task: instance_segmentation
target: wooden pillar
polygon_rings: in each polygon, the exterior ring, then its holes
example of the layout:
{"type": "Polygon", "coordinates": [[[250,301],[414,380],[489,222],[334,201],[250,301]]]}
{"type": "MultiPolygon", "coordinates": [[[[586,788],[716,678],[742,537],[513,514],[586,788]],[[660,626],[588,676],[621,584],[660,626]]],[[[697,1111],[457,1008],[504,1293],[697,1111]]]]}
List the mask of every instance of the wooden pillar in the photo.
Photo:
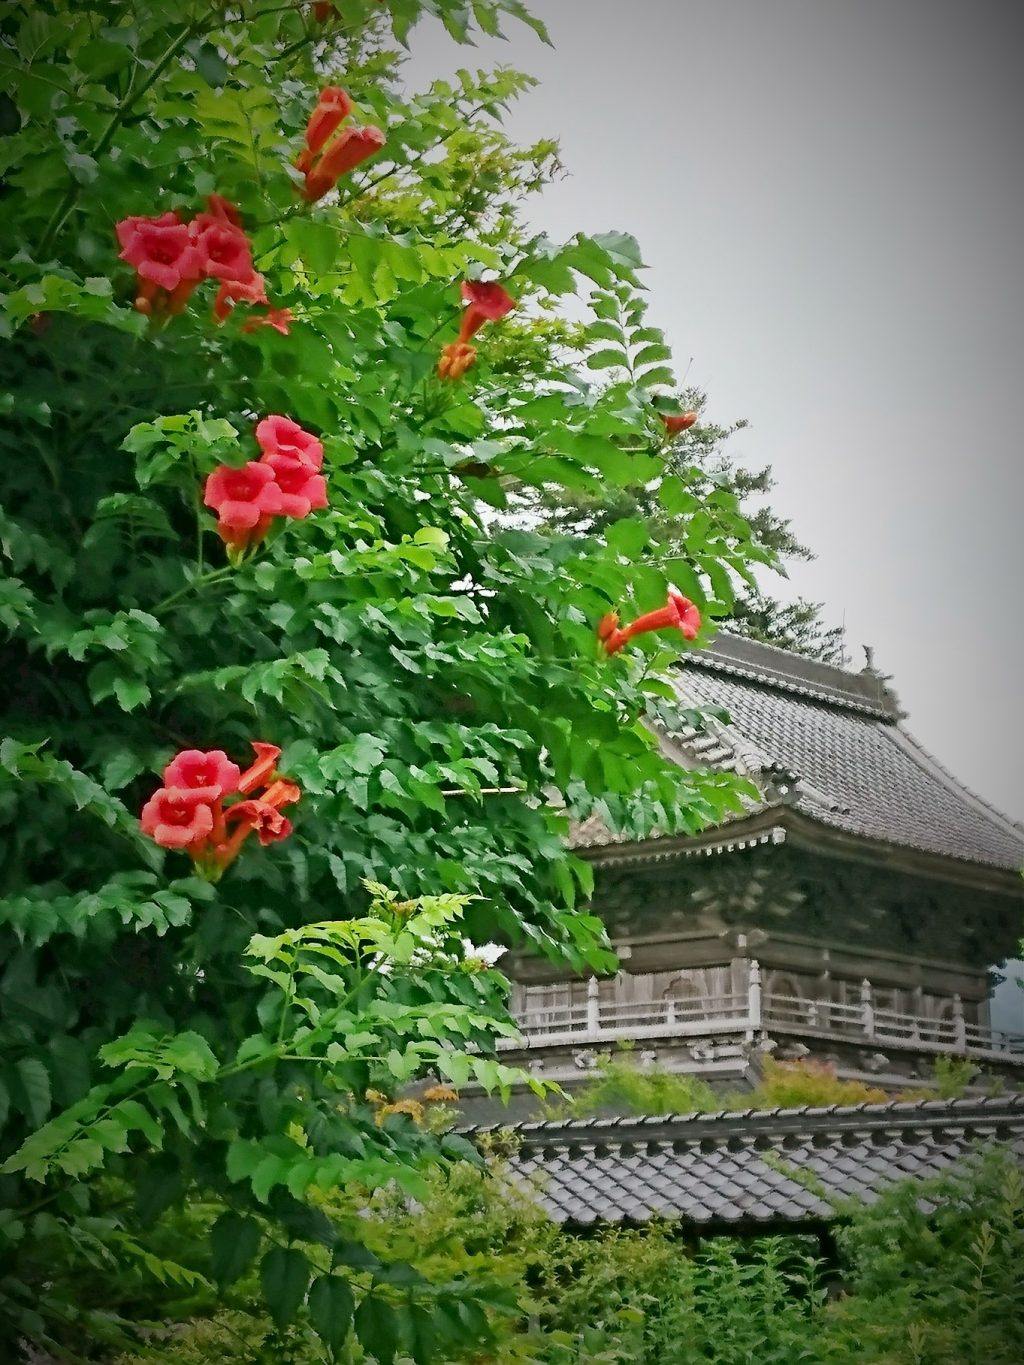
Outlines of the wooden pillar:
{"type": "Polygon", "coordinates": [[[867,1037],[874,1037],[874,1012],[872,986],[867,978],[862,980],[860,991],[861,1015],[862,1027],[867,1037]]]}
{"type": "Polygon", "coordinates": [[[752,1038],[754,1034],[760,1031],[762,1027],[762,989],[760,964],[752,958],[749,963],[748,978],[748,1036],[752,1038]]]}
{"type": "Polygon", "coordinates": [[[952,1016],[954,1027],[956,1045],[959,1052],[966,1053],[967,1049],[966,1024],[962,999],[957,992],[953,997],[952,1008],[952,1016]]]}
{"type": "Polygon", "coordinates": [[[600,1028],[599,1005],[599,983],[597,977],[591,977],[588,982],[587,989],[587,1032],[596,1033],[600,1028]]]}

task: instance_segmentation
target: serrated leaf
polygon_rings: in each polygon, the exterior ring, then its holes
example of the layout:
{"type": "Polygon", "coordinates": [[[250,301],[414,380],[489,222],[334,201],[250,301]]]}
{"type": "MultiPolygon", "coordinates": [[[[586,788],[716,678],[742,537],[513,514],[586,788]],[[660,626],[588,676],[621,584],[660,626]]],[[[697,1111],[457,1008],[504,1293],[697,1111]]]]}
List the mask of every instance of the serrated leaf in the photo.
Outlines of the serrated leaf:
{"type": "Polygon", "coordinates": [[[119,676],[113,680],[113,691],[122,710],[129,712],[149,702],[151,698],[151,691],[147,684],[140,679],[126,676],[119,676]]]}
{"type": "Polygon", "coordinates": [[[261,1263],[260,1276],[264,1300],[276,1326],[280,1329],[288,1325],[295,1317],[305,1297],[310,1278],[311,1268],[307,1257],[300,1251],[294,1248],[273,1247],[264,1257],[261,1263]]]}
{"type": "Polygon", "coordinates": [[[260,1228],[255,1219],[243,1216],[234,1211],[228,1211],[220,1216],[210,1230],[211,1256],[211,1268],[214,1277],[221,1287],[232,1284],[243,1275],[257,1254],[261,1238],[260,1228]]]}
{"type": "Polygon", "coordinates": [[[632,235],[614,231],[594,234],[592,240],[596,243],[618,264],[633,269],[642,268],[643,262],[638,242],[632,235]]]}
{"type": "Polygon", "coordinates": [[[628,370],[629,360],[625,351],[613,348],[606,348],[587,357],[586,363],[589,368],[596,371],[618,367],[628,370]]]}
{"type": "Polygon", "coordinates": [[[51,1107],[51,1086],[49,1073],[42,1061],[34,1057],[24,1057],[16,1062],[14,1068],[15,1087],[14,1098],[20,1110],[25,1114],[32,1126],[37,1128],[44,1123],[51,1107]]]}
{"type": "Polygon", "coordinates": [[[352,1325],[355,1308],[354,1297],[348,1281],[337,1275],[322,1275],[314,1281],[309,1293],[309,1310],[311,1323],[317,1334],[331,1352],[336,1354],[341,1348],[349,1334],[352,1325]]]}
{"type": "Polygon", "coordinates": [[[390,1304],[380,1297],[371,1293],[364,1298],[354,1316],[354,1326],[359,1342],[368,1353],[374,1356],[380,1365],[393,1365],[399,1342],[399,1321],[395,1311],[390,1304]]]}

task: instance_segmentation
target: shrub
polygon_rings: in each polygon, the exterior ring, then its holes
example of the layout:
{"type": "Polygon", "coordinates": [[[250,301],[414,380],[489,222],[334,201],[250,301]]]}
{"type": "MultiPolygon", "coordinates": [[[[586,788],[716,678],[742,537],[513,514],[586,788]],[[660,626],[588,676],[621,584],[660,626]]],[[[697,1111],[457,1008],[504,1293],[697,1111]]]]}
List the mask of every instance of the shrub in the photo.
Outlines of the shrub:
{"type": "Polygon", "coordinates": [[[222,1296],[254,1273],[279,1335],[309,1323],[331,1351],[361,1348],[387,1361],[401,1341],[420,1361],[465,1348],[487,1324],[475,1287],[374,1260],[357,1209],[330,1218],[318,1201],[339,1186],[424,1195],[428,1170],[467,1158],[457,1139],[419,1127],[395,1093],[433,1075],[507,1094],[512,1076],[495,1051],[512,1026],[496,954],[523,943],[576,970],[614,965],[600,922],[579,910],[593,872],[565,846],[568,823],[597,809],[622,834],[683,830],[741,808],[741,783],[726,774],[686,774],[659,755],[647,721],[676,715],[664,670],[703,623],[728,613],[733,579],[760,550],[734,499],[675,468],[665,495],[699,519],[692,559],[665,551],[655,530],[633,520],[587,538],[511,523],[508,489],[624,487],[662,473],[676,381],[662,336],[644,323],[638,244],[625,233],[578,234],[562,246],[527,231],[516,205],[525,186],[545,179],[554,151],[509,149],[498,128],[505,106],[531,83],[513,71],[462,73],[408,98],[396,53],[421,15],[436,14],[458,41],[516,18],[544,33],[519,0],[345,0],[344,4],[47,0],[4,7],[0,28],[2,174],[0,620],[6,735],[0,743],[0,1357],[38,1347],[88,1357],[130,1334],[135,1321],[222,1296]],[[567,354],[543,319],[582,288],[589,296],[567,354]],[[196,1203],[210,1210],[190,1244],[179,1216],[196,1203]]]}
{"type": "Polygon", "coordinates": [[[749,1095],[738,1094],[732,1097],[732,1106],[759,1108],[844,1105],[854,1105],[862,1103],[882,1103],[891,1098],[885,1090],[853,1080],[839,1080],[833,1064],[809,1059],[782,1061],[767,1056],[764,1063],[764,1077],[749,1095]]]}
{"type": "Polygon", "coordinates": [[[699,1078],[656,1067],[641,1068],[627,1055],[599,1061],[596,1076],[579,1089],[561,1109],[555,1104],[546,1110],[548,1117],[568,1116],[583,1117],[606,1110],[614,1113],[636,1115],[666,1115],[710,1111],[720,1107],[720,1102],[709,1085],[699,1078]]]}

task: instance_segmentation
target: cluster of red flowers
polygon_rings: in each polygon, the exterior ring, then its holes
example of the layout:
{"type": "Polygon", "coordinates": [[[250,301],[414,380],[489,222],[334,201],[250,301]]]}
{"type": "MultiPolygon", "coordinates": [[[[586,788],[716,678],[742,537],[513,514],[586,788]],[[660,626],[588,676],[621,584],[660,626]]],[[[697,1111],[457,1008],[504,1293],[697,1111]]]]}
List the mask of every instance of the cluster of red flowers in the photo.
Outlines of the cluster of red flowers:
{"type": "MultiPolygon", "coordinates": [[[[116,233],[122,248],[120,258],[135,267],[138,279],[135,308],[146,315],[172,315],[182,312],[196,287],[207,278],[219,281],[212,314],[219,323],[225,320],[236,302],[268,305],[264,279],[254,269],[251,244],[243,228],[237,207],[216,193],[208,198],[208,210],[185,224],[174,210],[155,217],[131,216],[116,224],[116,233]]],[[[287,334],[290,310],[269,308],[266,314],[247,319],[245,330],[268,324],[287,334]]]]}
{"type": "Polygon", "coordinates": [[[615,612],[606,614],[598,624],[597,635],[608,655],[616,653],[631,639],[641,634],[668,628],[678,628],[686,640],[694,640],[702,624],[699,609],[674,586],[669,585],[666,606],[642,615],[620,630],[619,617],[615,612]]]}
{"type": "Polygon", "coordinates": [[[148,800],[141,813],[141,829],[160,846],[187,852],[203,875],[214,881],[238,855],[248,835],[255,831],[262,846],[287,838],[293,830],[290,820],[282,814],[282,807],[295,803],[302,795],[298,785],[274,775],[281,750],[275,745],[252,741],[257,760],[244,772],[221,751],[186,750],[179,753],[163,771],[163,786],[148,800]],[[236,796],[242,798],[226,805],[227,799],[236,796]],[[260,786],[265,788],[260,795],[253,795],[260,786]]]}
{"type": "Polygon", "coordinates": [[[462,296],[468,305],[464,312],[457,341],[443,346],[437,372],[440,379],[458,380],[475,362],[476,348],[469,344],[471,338],[487,321],[498,321],[514,308],[516,302],[499,282],[465,281],[462,285],[462,296]]]}
{"type": "Polygon", "coordinates": [[[207,478],[204,493],[204,504],[218,513],[218,532],[230,551],[237,554],[264,538],[275,516],[304,519],[310,512],[327,506],[326,480],[320,472],[325,457],[322,442],[289,418],[272,414],[260,421],[255,430],[256,440],[262,452],[261,460],[251,461],[240,467],[220,465],[207,478]]]}
{"type": "Polygon", "coordinates": [[[304,194],[309,201],[316,202],[333,189],[339,178],[381,149],[385,142],[384,133],[377,127],[352,125],[340,131],[340,126],[353,110],[353,103],[345,90],[329,85],[321,91],[317,104],[308,121],[304,148],[295,161],[296,168],[305,176],[304,194]]]}

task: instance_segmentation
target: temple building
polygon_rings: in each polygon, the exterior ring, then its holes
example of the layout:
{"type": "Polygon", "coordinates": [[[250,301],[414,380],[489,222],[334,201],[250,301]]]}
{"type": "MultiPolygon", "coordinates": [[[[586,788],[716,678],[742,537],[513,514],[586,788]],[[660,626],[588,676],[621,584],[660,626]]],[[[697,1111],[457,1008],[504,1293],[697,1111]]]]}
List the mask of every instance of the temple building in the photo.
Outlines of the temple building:
{"type": "MultiPolygon", "coordinates": [[[[617,976],[574,980],[544,961],[522,957],[512,961],[513,1007],[523,1035],[503,1058],[572,1090],[605,1058],[626,1044],[637,1063],[698,1075],[720,1090],[755,1085],[765,1056],[827,1059],[841,1076],[896,1091],[928,1083],[940,1054],[974,1060],[980,1079],[1011,1090],[1024,1089],[1024,1038],[993,1029],[988,1012],[992,965],[1015,955],[1024,930],[1024,830],[965,788],[910,737],[894,692],[872,666],[853,672],[724,633],[708,649],[687,655],[674,676],[681,708],[705,713],[701,724],[657,736],[666,754],[681,765],[731,771],[749,778],[760,795],[741,814],[696,836],[665,836],[624,843],[593,817],[575,830],[574,843],[595,869],[594,911],[603,918],[621,961],[617,976]]],[[[514,1098],[510,1117],[524,1117],[535,1108],[526,1094],[514,1098]]]]}

